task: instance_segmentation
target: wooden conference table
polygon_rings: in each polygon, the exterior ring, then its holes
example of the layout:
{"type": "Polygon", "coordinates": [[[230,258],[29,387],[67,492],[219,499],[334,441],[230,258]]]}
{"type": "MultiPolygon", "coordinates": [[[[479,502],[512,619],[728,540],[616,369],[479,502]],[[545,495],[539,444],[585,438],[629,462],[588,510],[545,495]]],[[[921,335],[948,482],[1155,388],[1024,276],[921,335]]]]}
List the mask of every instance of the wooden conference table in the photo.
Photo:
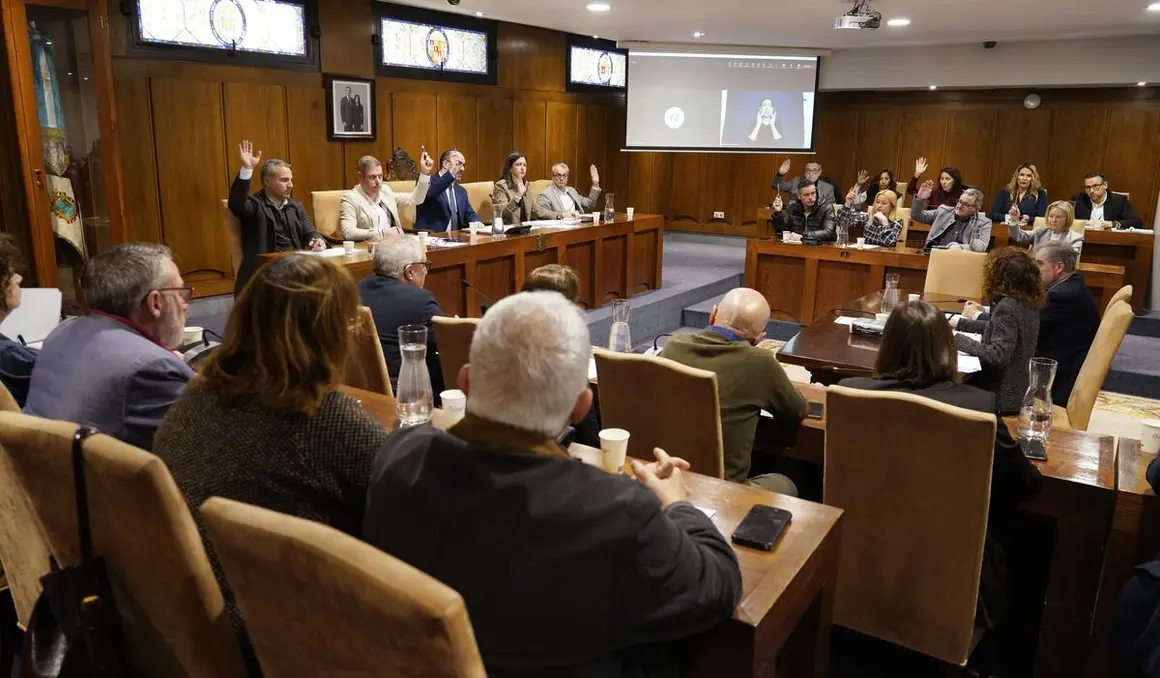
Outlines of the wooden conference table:
{"type": "MultiPolygon", "coordinates": [[[[794,514],[790,524],[770,553],[734,545],[742,573],[743,595],[730,621],[712,632],[686,675],[708,678],[719,676],[773,676],[775,663],[780,675],[811,678],[825,678],[828,668],[830,631],[839,552],[841,510],[689,472],[686,476],[692,503],[713,512],[712,521],[727,538],[755,503],[783,508],[794,514]]],[[[394,398],[347,387],[340,388],[360,401],[364,409],[388,429],[394,428],[396,418],[394,398]]],[[[586,463],[598,463],[600,450],[574,443],[568,453],[586,463]]]]}
{"type": "MultiPolygon", "coordinates": [[[[614,221],[583,225],[568,229],[533,229],[531,234],[499,237],[456,230],[449,235],[432,233],[430,238],[445,237],[463,245],[446,247],[429,244],[427,259],[432,263],[424,285],[435,297],[444,313],[450,316],[481,317],[482,306],[519,291],[528,273],[540,266],[555,263],[571,266],[577,271],[580,284],[580,302],[590,309],[614,299],[629,297],[639,291],[660,288],[663,257],[663,218],[658,215],[635,214],[632,221],[623,214],[617,214],[614,221]],[[482,295],[465,285],[464,281],[480,291],[482,295]]],[[[361,243],[353,255],[337,257],[357,280],[373,273],[373,260],[361,243]]],[[[264,261],[287,253],[260,254],[264,261]]]]}

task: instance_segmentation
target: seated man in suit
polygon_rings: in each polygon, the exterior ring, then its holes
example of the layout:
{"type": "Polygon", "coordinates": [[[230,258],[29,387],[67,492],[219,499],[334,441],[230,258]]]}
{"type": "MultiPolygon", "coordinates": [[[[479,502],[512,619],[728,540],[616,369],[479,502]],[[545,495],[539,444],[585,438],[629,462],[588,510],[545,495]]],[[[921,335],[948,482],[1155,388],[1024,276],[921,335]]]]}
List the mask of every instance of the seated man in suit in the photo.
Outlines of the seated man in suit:
{"type": "Polygon", "coordinates": [[[405,325],[425,325],[428,329],[428,345],[426,360],[435,398],[444,390],[443,379],[431,322],[432,317],[445,315],[431,293],[423,288],[429,265],[422,257],[419,237],[412,235],[404,235],[387,240],[377,248],[374,257],[374,273],[358,282],[361,304],[371,309],[388,368],[392,389],[396,388],[402,362],[398,338],[398,328],[405,325]]]}
{"type": "Polygon", "coordinates": [[[824,202],[819,200],[818,186],[811,182],[807,181],[800,184],[797,189],[798,198],[783,209],[782,199],[779,195],[774,199],[773,207],[774,213],[771,220],[775,231],[780,232],[789,231],[800,234],[805,238],[823,242],[831,242],[836,240],[835,217],[831,202],[824,202]]]}
{"type": "Polygon", "coordinates": [[[191,287],[186,287],[167,247],[149,243],[125,243],[103,252],[87,263],[80,283],[90,312],[60,325],[48,335],[32,375],[25,414],[84,424],[145,450],[151,450],[155,433],[168,410],[195,373],[173,351],[181,341],[191,287]]]}
{"type": "Polygon", "coordinates": [[[805,166],[805,177],[795,176],[789,181],[784,180],[790,170],[791,161],[787,158],[781,165],[774,178],[772,188],[777,191],[784,191],[795,195],[803,183],[812,183],[817,185],[819,203],[836,204],[838,196],[845,196],[837,182],[830,178],[822,175],[822,166],[820,162],[814,161],[807,162],[805,166]]]}
{"type": "Polygon", "coordinates": [[[574,304],[554,291],[510,295],[494,305],[479,324],[458,383],[468,394],[466,418],[445,432],[424,426],[395,431],[374,462],[364,524],[364,540],[440,580],[464,596],[487,675],[493,678],[588,676],[676,676],[680,673],[674,645],[728,620],[742,592],[737,556],[708,517],[690,503],[682,475],[688,465],[657,450],[658,464],[631,463],[637,480],[574,461],[555,439],[568,422],[580,420],[593,402],[588,386],[589,330],[574,304]]]}
{"type": "Polygon", "coordinates": [[[1088,173],[1084,179],[1084,192],[1072,196],[1075,203],[1075,219],[1080,220],[1089,220],[1093,222],[1110,222],[1115,229],[1143,228],[1142,220],[1125,196],[1109,191],[1106,175],[1099,171],[1088,173]]]}
{"type": "MultiPolygon", "coordinates": [[[[708,328],[696,333],[673,335],[665,344],[661,356],[694,368],[711,371],[717,374],[720,406],[725,479],[744,484],[749,478],[755,436],[762,409],[769,412],[787,440],[792,440],[801,421],[807,413],[807,402],[792,384],[772,352],[756,346],[764,337],[771,310],[767,301],[757,290],[737,288],[730,291],[711,311],[708,328]]],[[[775,492],[797,496],[796,488],[789,478],[775,473],[753,478],[750,482],[775,492]]]]}
{"type": "Polygon", "coordinates": [[[422,173],[419,177],[414,189],[410,194],[395,194],[389,186],[384,185],[384,175],[382,163],[373,156],[368,155],[361,158],[358,164],[359,184],[345,193],[340,200],[340,222],[342,237],[346,240],[361,241],[370,239],[378,240],[388,233],[401,235],[403,231],[397,205],[420,205],[427,197],[433,161],[424,150],[421,159],[422,173]]]}
{"type": "Polygon", "coordinates": [[[971,188],[964,190],[955,206],[940,206],[933,210],[926,210],[926,204],[934,189],[934,181],[925,181],[918,190],[911,211],[911,220],[931,225],[923,250],[928,253],[933,247],[944,247],[950,249],[968,249],[975,252],[986,252],[990,245],[992,222],[980,211],[984,198],[983,194],[979,189],[971,188]]]}
{"type": "Polygon", "coordinates": [[[471,227],[471,224],[482,224],[482,221],[471,205],[466,191],[460,184],[466,163],[464,155],[455,148],[443,152],[440,157],[441,172],[430,183],[426,199],[417,207],[415,229],[439,232],[447,232],[471,227]]]}
{"type": "Polygon", "coordinates": [[[251,142],[244,140],[240,143],[241,169],[231,186],[227,204],[229,211],[239,220],[242,245],[242,260],[233,291],[239,293],[259,265],[258,254],[304,249],[321,250],[326,249],[325,239],[313,226],[302,203],[291,198],[293,184],[291,166],[282,160],[270,159],[261,164],[260,176],[263,188],[250,196],[248,192],[254,169],[261,160],[261,150],[254,154],[251,142]]]}
{"type": "Polygon", "coordinates": [[[551,185],[537,196],[538,205],[551,213],[550,219],[576,218],[594,210],[601,194],[599,171],[595,165],[590,166],[591,188],[587,197],[581,196],[575,188],[568,185],[570,173],[568,165],[562,162],[552,166],[551,185]]]}

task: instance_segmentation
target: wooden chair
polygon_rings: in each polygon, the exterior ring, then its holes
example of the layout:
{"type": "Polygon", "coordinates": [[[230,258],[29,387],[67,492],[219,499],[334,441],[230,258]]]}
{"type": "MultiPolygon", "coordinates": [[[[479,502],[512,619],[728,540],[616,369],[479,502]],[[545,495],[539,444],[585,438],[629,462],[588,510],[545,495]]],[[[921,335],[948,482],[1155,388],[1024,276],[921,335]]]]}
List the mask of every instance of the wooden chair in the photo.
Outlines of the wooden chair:
{"type": "Polygon", "coordinates": [[[621,428],[630,431],[628,456],[652,460],[654,447],[664,448],[671,455],[686,459],[694,472],[718,478],[724,478],[723,448],[717,378],[714,372],[692,368],[665,358],[594,349],[598,379],[601,422],[605,428],[621,428]]]}
{"type": "Polygon", "coordinates": [[[1058,405],[1053,406],[1053,425],[1078,430],[1087,430],[1094,406],[1113,359],[1120,346],[1134,315],[1130,305],[1125,301],[1115,301],[1107,310],[1102,318],[1095,338],[1081,367],[1074,386],[1065,408],[1058,405]]]}
{"type": "MultiPolygon", "coordinates": [[[[1070,227],[1071,232],[1084,233],[1087,225],[1087,220],[1074,219],[1070,227]]],[[[1036,217],[1032,225],[1032,229],[1046,228],[1048,227],[1047,222],[1045,217],[1036,217]]],[[[1006,229],[1006,226],[997,223],[996,228],[1001,228],[1006,229]]]]}
{"type": "Polygon", "coordinates": [[[223,223],[227,239],[227,244],[234,272],[236,278],[240,269],[243,255],[241,236],[241,226],[239,221],[229,209],[227,200],[221,200],[221,204],[223,216],[223,223]]]}
{"type": "Polygon", "coordinates": [[[542,179],[529,182],[527,191],[529,199],[533,202],[537,200],[538,196],[552,184],[551,179],[542,179]]]}
{"type": "Polygon", "coordinates": [[[923,295],[938,294],[954,296],[977,301],[981,299],[984,281],[984,266],[987,254],[964,250],[943,250],[935,249],[930,252],[929,262],[923,295]]]}
{"type": "Polygon", "coordinates": [[[323,236],[332,241],[340,242],[344,239],[340,223],[340,201],[346,190],[328,190],[324,191],[312,191],[312,198],[313,222],[315,227],[323,236]]]}
{"type": "MultiPolygon", "coordinates": [[[[199,534],[183,498],[160,458],[100,433],[86,440],[84,453],[94,555],[104,559],[121,619],[134,674],[180,678],[242,677],[245,672],[236,637],[199,534]]],[[[0,414],[0,439],[25,490],[57,561],[64,567],[80,563],[71,449],[77,425],[6,412],[0,414]]]]}
{"type": "Polygon", "coordinates": [[[485,672],[463,598],[453,589],[390,555],[328,526],[215,496],[201,507],[204,522],[227,574],[266,678],[337,675],[350,676],[421,676],[432,678],[484,678],[485,672]]]}
{"type": "Polygon", "coordinates": [[[1130,285],[1126,285],[1116,292],[1112,297],[1105,309],[1105,315],[1117,301],[1122,301],[1130,304],[1134,288],[1130,285]]]}
{"type": "MultiPolygon", "coordinates": [[[[416,209],[414,205],[408,205],[396,204],[401,228],[406,231],[414,230],[413,229],[416,218],[416,209]]],[[[408,180],[404,181],[391,181],[386,184],[394,193],[406,195],[411,193],[415,188],[415,181],[408,180]]]]}
{"type": "Polygon", "coordinates": [[[494,182],[487,181],[462,184],[467,193],[471,205],[484,224],[492,225],[494,218],[494,212],[492,196],[494,189],[494,182]]]}
{"type": "Polygon", "coordinates": [[[434,335],[438,350],[445,388],[452,389],[456,387],[459,372],[464,365],[468,363],[471,343],[474,332],[481,320],[473,318],[454,318],[436,315],[432,320],[434,335]]]}
{"type": "Polygon", "coordinates": [[[824,471],[824,503],[843,509],[842,541],[833,622],[937,658],[951,664],[964,665],[981,636],[974,625],[988,515],[996,423],[995,416],[954,407],[913,394],[858,390],[833,385],[828,392],[824,471]],[[907,421],[907,426],[885,425],[886,421],[907,421]]]}
{"type": "Polygon", "coordinates": [[[368,307],[360,306],[358,320],[354,330],[352,350],[346,363],[343,384],[352,387],[388,396],[393,398],[393,391],[379,334],[371,311],[368,307]]]}

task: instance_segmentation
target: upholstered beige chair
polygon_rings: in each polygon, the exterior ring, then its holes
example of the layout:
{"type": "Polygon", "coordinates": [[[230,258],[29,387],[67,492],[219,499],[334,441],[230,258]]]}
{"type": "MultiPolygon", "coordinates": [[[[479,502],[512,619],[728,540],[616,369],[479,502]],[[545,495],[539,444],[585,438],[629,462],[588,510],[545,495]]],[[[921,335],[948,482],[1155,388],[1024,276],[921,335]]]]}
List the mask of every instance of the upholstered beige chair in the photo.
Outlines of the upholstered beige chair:
{"type": "MultiPolygon", "coordinates": [[[[235,634],[199,534],[181,494],[160,458],[100,433],[89,438],[83,446],[94,555],[104,559],[114,593],[135,675],[199,678],[243,677],[244,669],[235,634]]],[[[58,562],[64,566],[76,565],[80,560],[71,450],[76,425],[5,412],[0,414],[0,444],[5,449],[58,562]]]]}
{"type": "Polygon", "coordinates": [[[494,181],[485,181],[462,184],[468,195],[470,203],[475,211],[479,216],[483,223],[490,225],[494,219],[494,211],[492,197],[494,189],[494,181]]]}
{"type": "Polygon", "coordinates": [[[897,215],[902,224],[902,229],[899,235],[899,243],[906,244],[910,222],[910,216],[908,211],[901,210],[901,203],[900,208],[898,215],[897,215]]]}
{"type": "Polygon", "coordinates": [[[226,235],[228,248],[234,273],[236,277],[240,269],[243,256],[241,237],[241,229],[240,222],[229,209],[227,200],[221,200],[224,228],[226,235]]]}
{"type": "Polygon", "coordinates": [[[379,334],[371,311],[368,307],[360,306],[358,320],[354,329],[352,349],[345,366],[344,385],[393,397],[393,391],[379,334]]]}
{"type": "Polygon", "coordinates": [[[948,295],[976,301],[981,299],[984,282],[984,266],[987,254],[964,250],[947,250],[933,249],[930,253],[927,273],[924,286],[924,296],[934,294],[948,295]]]}
{"type": "Polygon", "coordinates": [[[433,330],[438,349],[439,357],[445,388],[450,389],[456,388],[459,371],[468,362],[471,342],[476,328],[480,321],[474,318],[454,318],[442,316],[432,317],[433,330]]]}
{"type": "Polygon", "coordinates": [[[313,222],[317,231],[330,240],[342,242],[343,238],[340,222],[340,204],[342,196],[346,193],[346,189],[340,190],[312,191],[313,222]]]}
{"type": "Polygon", "coordinates": [[[448,586],[378,549],[325,525],[217,497],[207,500],[201,509],[204,523],[230,581],[266,678],[295,678],[301,676],[422,676],[426,678],[484,678],[485,672],[463,598],[448,586]]]}
{"type": "MultiPolygon", "coordinates": [[[[26,629],[34,605],[41,592],[40,579],[50,571],[51,552],[41,525],[30,504],[24,489],[17,476],[3,441],[8,438],[0,428],[0,559],[8,585],[11,589],[19,626],[26,629]]],[[[20,414],[20,408],[8,390],[0,383],[0,410],[20,414]]]]}
{"type": "MultiPolygon", "coordinates": [[[[396,203],[397,210],[399,214],[400,225],[404,230],[408,231],[413,229],[416,218],[416,209],[414,205],[405,205],[396,203]]],[[[395,194],[409,195],[415,188],[415,181],[407,180],[402,181],[396,181],[386,182],[386,184],[395,194]]]]}
{"type": "Polygon", "coordinates": [[[859,390],[832,385],[827,394],[827,423],[824,470],[824,503],[843,509],[842,545],[833,619],[834,623],[937,658],[950,664],[964,665],[980,637],[974,623],[989,507],[990,485],[996,426],[996,416],[958,408],[913,394],[859,390]],[[906,421],[906,426],[883,425],[885,421],[906,421]]]}
{"type": "Polygon", "coordinates": [[[552,181],[549,179],[542,179],[529,182],[528,189],[528,198],[533,202],[537,200],[539,195],[550,186],[552,185],[552,181]]]}
{"type": "Polygon", "coordinates": [[[661,447],[670,454],[688,460],[694,472],[718,478],[724,478],[723,448],[717,378],[714,372],[692,368],[665,358],[594,349],[598,377],[601,423],[606,428],[623,428],[631,433],[628,456],[649,460],[653,459],[653,447],[661,447]]]}
{"type": "Polygon", "coordinates": [[[1133,292],[1133,286],[1127,285],[1117,291],[1112,297],[1105,309],[1105,314],[1118,301],[1122,301],[1130,305],[1131,299],[1133,292]]]}
{"type": "Polygon", "coordinates": [[[1124,301],[1117,301],[1110,306],[1102,317],[1096,336],[1081,367],[1074,386],[1065,408],[1057,404],[1053,406],[1053,425],[1079,430],[1087,430],[1094,406],[1113,359],[1119,348],[1133,318],[1133,313],[1129,304],[1124,301]]]}

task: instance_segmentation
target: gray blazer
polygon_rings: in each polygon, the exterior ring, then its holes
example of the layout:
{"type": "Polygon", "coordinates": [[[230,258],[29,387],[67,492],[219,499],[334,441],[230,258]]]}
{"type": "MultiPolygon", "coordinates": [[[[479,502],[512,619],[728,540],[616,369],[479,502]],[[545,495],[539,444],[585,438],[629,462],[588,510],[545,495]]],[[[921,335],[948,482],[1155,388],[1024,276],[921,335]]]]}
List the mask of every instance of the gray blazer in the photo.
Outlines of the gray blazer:
{"type": "MultiPolygon", "coordinates": [[[[1031,245],[1033,249],[1044,243],[1054,240],[1060,240],[1060,238],[1054,238],[1051,229],[1047,227],[1040,227],[1030,231],[1021,230],[1017,225],[1008,225],[1010,241],[1025,245],[1031,245]]],[[[1072,247],[1076,253],[1080,254],[1084,239],[1084,234],[1069,229],[1063,233],[1062,241],[1072,247]]]]}
{"type": "Polygon", "coordinates": [[[562,191],[554,185],[550,186],[540,193],[536,201],[541,208],[552,213],[552,219],[558,219],[560,214],[567,211],[562,201],[562,196],[566,193],[572,200],[576,206],[575,211],[582,213],[590,213],[596,205],[602,192],[601,188],[597,186],[592,187],[587,197],[582,197],[574,187],[568,186],[562,191]]]}
{"type": "Polygon", "coordinates": [[[175,355],[122,321],[105,315],[93,314],[72,319],[54,329],[45,341],[31,379],[25,413],[45,418],[85,424],[142,449],[152,450],[154,435],[170,407],[194,375],[190,367],[175,355]]]}
{"type": "MultiPolygon", "coordinates": [[[[926,210],[927,201],[915,199],[911,209],[911,220],[930,225],[925,247],[929,249],[931,243],[943,234],[955,221],[954,206],[940,206],[933,210],[926,210]]],[[[976,252],[986,252],[990,245],[992,222],[981,212],[977,212],[967,225],[963,233],[962,245],[969,250],[976,252]]]]}
{"type": "Polygon", "coordinates": [[[1038,338],[1040,316],[1037,308],[1010,297],[1004,297],[993,303],[990,318],[984,321],[960,318],[956,328],[961,332],[981,333],[981,343],[961,334],[955,336],[958,350],[979,358],[983,369],[970,383],[996,394],[1000,411],[1005,415],[1018,412],[1029,384],[1029,361],[1034,356],[1038,338]]]}

